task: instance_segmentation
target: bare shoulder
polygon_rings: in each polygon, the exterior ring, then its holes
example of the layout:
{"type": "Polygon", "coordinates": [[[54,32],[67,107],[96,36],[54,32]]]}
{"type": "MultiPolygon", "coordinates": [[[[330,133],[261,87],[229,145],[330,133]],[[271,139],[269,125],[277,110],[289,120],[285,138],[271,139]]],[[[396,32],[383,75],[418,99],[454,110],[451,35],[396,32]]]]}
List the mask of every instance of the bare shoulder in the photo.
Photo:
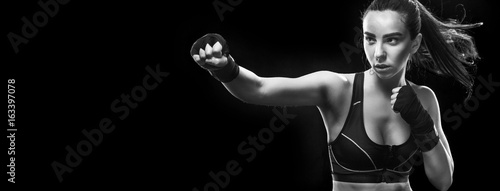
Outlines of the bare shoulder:
{"type": "Polygon", "coordinates": [[[410,82],[411,87],[413,88],[417,95],[417,96],[425,109],[428,110],[433,110],[438,109],[438,101],[436,96],[433,90],[430,88],[426,86],[414,84],[415,83],[410,82]]]}
{"type": "Polygon", "coordinates": [[[350,74],[345,74],[333,72],[332,71],[322,70],[323,71],[314,72],[313,74],[317,77],[323,79],[322,81],[326,81],[331,83],[335,83],[332,85],[341,85],[348,82],[349,75],[352,75],[350,74]]]}
{"type": "Polygon", "coordinates": [[[330,71],[329,71],[324,70],[312,73],[317,80],[321,82],[323,86],[330,90],[335,90],[335,92],[339,92],[338,91],[348,87],[348,85],[352,82],[351,77],[352,79],[352,74],[346,74],[338,73],[330,71]]]}
{"type": "Polygon", "coordinates": [[[354,74],[344,73],[338,73],[330,71],[319,71],[314,73],[315,77],[320,78],[321,83],[324,88],[325,95],[328,101],[325,102],[333,105],[337,105],[341,102],[344,102],[346,98],[346,92],[351,92],[352,83],[354,78],[354,74]]]}

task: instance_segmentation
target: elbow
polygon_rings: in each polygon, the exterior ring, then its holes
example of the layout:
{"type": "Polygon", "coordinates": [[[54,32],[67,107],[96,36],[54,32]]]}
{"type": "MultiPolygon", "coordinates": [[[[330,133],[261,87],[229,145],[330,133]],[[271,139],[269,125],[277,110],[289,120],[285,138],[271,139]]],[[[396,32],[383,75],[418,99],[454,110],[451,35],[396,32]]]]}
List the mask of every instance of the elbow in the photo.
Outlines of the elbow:
{"type": "Polygon", "coordinates": [[[442,183],[438,189],[438,190],[442,191],[446,191],[449,190],[450,186],[451,187],[453,181],[451,177],[449,180],[442,183]]]}
{"type": "MultiPolygon", "coordinates": [[[[425,167],[426,174],[431,184],[437,189],[443,191],[450,189],[452,185],[453,181],[454,167],[454,163],[451,155],[430,155],[428,154],[426,160],[427,164],[425,167]],[[436,156],[442,156],[440,157],[434,157],[436,156]]],[[[437,148],[444,148],[442,147],[435,147],[437,148]]],[[[446,151],[443,149],[441,149],[441,151],[446,151]]]]}
{"type": "Polygon", "coordinates": [[[445,175],[441,176],[437,179],[434,179],[434,181],[431,181],[436,189],[440,190],[441,191],[445,191],[449,190],[452,185],[453,181],[453,177],[450,173],[450,175],[445,175]]]}
{"type": "Polygon", "coordinates": [[[450,162],[450,170],[444,175],[440,177],[443,177],[440,182],[441,182],[440,187],[438,189],[442,191],[444,191],[449,190],[449,189],[452,185],[453,181],[454,163],[452,159],[450,162]]]}

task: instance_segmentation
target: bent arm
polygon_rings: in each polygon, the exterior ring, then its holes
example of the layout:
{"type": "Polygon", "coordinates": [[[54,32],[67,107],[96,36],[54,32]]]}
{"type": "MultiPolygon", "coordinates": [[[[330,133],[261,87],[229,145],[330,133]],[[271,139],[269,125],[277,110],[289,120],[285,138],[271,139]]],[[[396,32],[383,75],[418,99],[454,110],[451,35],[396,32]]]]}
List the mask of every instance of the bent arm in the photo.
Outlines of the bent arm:
{"type": "Polygon", "coordinates": [[[440,142],[431,150],[427,152],[423,152],[424,166],[425,171],[427,176],[429,180],[437,189],[442,190],[448,190],[452,183],[453,179],[454,164],[450,148],[447,140],[442,128],[441,124],[441,120],[439,106],[435,94],[429,88],[424,88],[423,99],[427,103],[428,107],[427,109],[434,122],[436,131],[440,138],[440,142]]]}
{"type": "Polygon", "coordinates": [[[296,106],[307,105],[320,105],[324,103],[330,95],[331,97],[333,92],[341,92],[341,85],[347,81],[344,77],[337,73],[326,71],[320,71],[308,74],[297,78],[275,77],[261,77],[250,71],[240,66],[240,74],[232,81],[227,83],[223,83],[227,90],[233,95],[244,102],[261,105],[292,105],[296,106]]]}

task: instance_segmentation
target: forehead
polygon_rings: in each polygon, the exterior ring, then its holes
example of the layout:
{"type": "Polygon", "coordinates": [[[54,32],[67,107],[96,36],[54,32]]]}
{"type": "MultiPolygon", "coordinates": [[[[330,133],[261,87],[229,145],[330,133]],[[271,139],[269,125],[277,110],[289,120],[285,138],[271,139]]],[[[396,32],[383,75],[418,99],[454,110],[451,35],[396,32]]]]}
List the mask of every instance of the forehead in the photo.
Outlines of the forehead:
{"type": "Polygon", "coordinates": [[[382,35],[395,32],[399,32],[403,34],[407,33],[406,27],[402,20],[402,16],[398,13],[394,11],[387,10],[385,11],[369,11],[365,16],[363,20],[363,31],[372,33],[378,36],[382,36],[382,35]]]}

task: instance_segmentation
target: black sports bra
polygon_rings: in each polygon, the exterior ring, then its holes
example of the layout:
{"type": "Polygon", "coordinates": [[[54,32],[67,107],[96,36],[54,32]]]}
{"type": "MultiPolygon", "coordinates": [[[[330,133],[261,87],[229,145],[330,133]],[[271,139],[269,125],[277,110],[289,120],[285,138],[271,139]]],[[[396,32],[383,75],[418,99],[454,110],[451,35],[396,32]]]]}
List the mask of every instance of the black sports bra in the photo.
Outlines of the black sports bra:
{"type": "Polygon", "coordinates": [[[333,142],[329,143],[330,160],[332,165],[333,180],[337,181],[363,183],[377,183],[384,182],[388,183],[403,182],[407,182],[412,169],[413,165],[418,159],[422,160],[421,156],[421,152],[416,145],[412,136],[404,143],[400,145],[381,145],[374,142],[367,135],[364,124],[363,115],[363,93],[364,73],[357,73],[354,78],[352,99],[348,115],[344,125],[339,135],[333,142]]]}

